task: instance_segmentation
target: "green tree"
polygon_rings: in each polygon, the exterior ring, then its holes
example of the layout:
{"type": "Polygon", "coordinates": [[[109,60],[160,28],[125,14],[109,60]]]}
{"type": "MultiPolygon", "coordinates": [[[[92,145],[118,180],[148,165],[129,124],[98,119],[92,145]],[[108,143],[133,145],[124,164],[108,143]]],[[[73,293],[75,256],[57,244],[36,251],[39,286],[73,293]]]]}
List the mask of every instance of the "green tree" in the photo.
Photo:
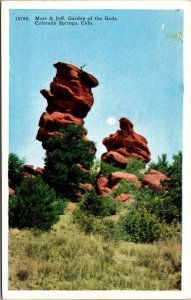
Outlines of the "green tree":
{"type": "Polygon", "coordinates": [[[38,176],[33,178],[29,177],[25,177],[22,182],[19,188],[17,188],[16,193],[13,197],[10,197],[9,204],[9,223],[10,227],[27,228],[37,228],[43,230],[49,230],[53,224],[54,224],[59,220],[59,216],[62,212],[66,202],[62,199],[58,199],[56,195],[54,190],[50,188],[47,184],[45,184],[40,176],[38,176]]]}
{"type": "Polygon", "coordinates": [[[181,151],[177,153],[179,154],[173,155],[173,161],[170,165],[169,167],[168,174],[167,174],[171,179],[171,181],[169,181],[169,189],[168,194],[173,200],[174,206],[175,204],[180,213],[180,218],[181,216],[182,198],[182,153],[181,151]]]}
{"type": "Polygon", "coordinates": [[[159,239],[161,235],[162,227],[162,225],[159,220],[155,215],[150,213],[146,208],[137,208],[133,206],[129,206],[128,213],[121,217],[117,223],[116,224],[116,232],[118,236],[118,238],[132,242],[139,243],[151,243],[159,239]]]}
{"type": "Polygon", "coordinates": [[[141,174],[141,170],[144,170],[145,168],[145,164],[142,160],[135,158],[137,157],[133,157],[129,159],[126,167],[125,170],[128,174],[129,173],[136,175],[140,180],[142,178],[144,174],[141,174]]]}
{"type": "Polygon", "coordinates": [[[24,160],[21,160],[16,154],[12,153],[9,154],[8,165],[8,170],[9,188],[10,186],[13,190],[14,189],[21,184],[22,181],[24,176],[23,174],[24,160]]]}
{"type": "Polygon", "coordinates": [[[162,154],[161,158],[159,155],[158,157],[158,161],[157,163],[153,162],[150,163],[149,166],[150,169],[154,169],[163,173],[167,175],[169,170],[169,163],[167,159],[167,155],[166,154],[162,154]]]}
{"type": "Polygon", "coordinates": [[[83,196],[81,201],[79,204],[80,209],[88,214],[90,214],[96,216],[108,216],[116,213],[117,203],[117,202],[110,197],[108,196],[103,196],[97,195],[95,190],[94,189],[90,189],[92,190],[87,191],[85,195],[83,196]]]}
{"type": "Polygon", "coordinates": [[[46,150],[45,164],[43,176],[45,182],[55,189],[56,193],[67,198],[71,198],[73,199],[77,198],[78,190],[80,183],[91,183],[91,179],[92,181],[90,170],[93,165],[93,163],[95,156],[95,146],[93,142],[88,140],[83,134],[83,130],[82,127],[75,125],[71,125],[62,128],[55,137],[47,139],[45,147],[46,147],[47,151],[46,150]]]}

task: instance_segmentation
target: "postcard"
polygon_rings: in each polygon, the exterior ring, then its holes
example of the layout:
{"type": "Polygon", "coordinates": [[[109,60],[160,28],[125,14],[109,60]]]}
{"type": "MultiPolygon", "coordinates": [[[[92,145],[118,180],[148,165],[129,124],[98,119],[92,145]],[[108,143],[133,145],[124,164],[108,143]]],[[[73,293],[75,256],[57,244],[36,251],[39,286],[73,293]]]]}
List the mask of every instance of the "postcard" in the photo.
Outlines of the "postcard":
{"type": "Polygon", "coordinates": [[[191,93],[190,83],[191,79],[191,1],[81,1],[2,1],[2,196],[2,298],[6,300],[19,299],[191,299],[191,238],[190,234],[191,194],[190,184],[191,176],[191,143],[190,139],[191,93]]]}

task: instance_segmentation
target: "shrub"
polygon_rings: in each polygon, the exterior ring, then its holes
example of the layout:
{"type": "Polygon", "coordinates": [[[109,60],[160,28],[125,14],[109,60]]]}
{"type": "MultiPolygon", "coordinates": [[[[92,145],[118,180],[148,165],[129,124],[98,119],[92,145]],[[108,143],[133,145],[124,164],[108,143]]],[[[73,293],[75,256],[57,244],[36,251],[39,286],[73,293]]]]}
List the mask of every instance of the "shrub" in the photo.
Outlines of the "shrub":
{"type": "Polygon", "coordinates": [[[151,243],[159,239],[161,234],[162,228],[162,226],[157,218],[154,214],[150,214],[146,209],[138,209],[134,207],[131,207],[126,215],[121,217],[117,223],[116,224],[116,233],[118,236],[118,238],[128,241],[138,243],[151,243]]]}
{"type": "Polygon", "coordinates": [[[118,167],[115,167],[114,165],[107,163],[106,163],[103,161],[101,161],[101,166],[100,175],[101,175],[107,178],[109,177],[111,173],[119,171],[122,171],[122,169],[118,167]]]}
{"type": "Polygon", "coordinates": [[[173,160],[172,164],[170,164],[168,172],[168,175],[171,179],[171,181],[169,181],[169,189],[168,194],[171,199],[172,199],[174,204],[177,208],[178,209],[180,218],[181,218],[182,202],[182,152],[180,151],[177,155],[173,155],[173,160]]]}
{"type": "Polygon", "coordinates": [[[45,164],[43,176],[45,182],[55,189],[57,195],[61,195],[62,197],[71,198],[73,199],[78,198],[78,189],[80,183],[91,183],[92,180],[90,172],[88,172],[92,166],[95,155],[95,147],[94,143],[85,139],[83,135],[83,131],[82,127],[75,125],[69,125],[68,127],[63,127],[55,137],[47,139],[45,144],[46,150],[45,164]],[[82,164],[80,165],[88,171],[84,171],[77,166],[77,164],[82,164]]]}
{"type": "Polygon", "coordinates": [[[149,166],[150,169],[154,169],[163,173],[167,175],[168,173],[169,167],[169,163],[167,159],[167,155],[166,154],[162,154],[161,158],[159,155],[158,157],[158,161],[157,163],[153,162],[150,163],[149,166]]]}
{"type": "Polygon", "coordinates": [[[174,204],[172,198],[168,196],[168,193],[157,194],[156,192],[142,189],[140,190],[139,190],[135,198],[134,205],[137,209],[142,208],[142,209],[146,209],[149,213],[154,214],[155,214],[160,221],[165,221],[166,223],[170,223],[174,220],[179,218],[179,212],[177,208],[174,204]]]}
{"type": "Polygon", "coordinates": [[[137,179],[141,179],[142,178],[144,174],[141,174],[140,171],[144,169],[146,164],[142,161],[141,160],[134,157],[129,159],[127,165],[125,169],[126,172],[129,173],[136,175],[139,178],[137,179]]]}
{"type": "Polygon", "coordinates": [[[14,189],[21,184],[22,181],[24,176],[23,175],[24,160],[19,159],[19,158],[16,154],[12,153],[10,153],[9,156],[8,166],[8,170],[9,188],[10,186],[13,190],[14,189]]]}
{"type": "Polygon", "coordinates": [[[173,155],[173,159],[171,164],[167,160],[167,155],[162,153],[162,157],[158,157],[158,161],[157,163],[153,163],[153,162],[148,166],[165,174],[172,179],[164,185],[168,187],[168,190],[167,195],[172,199],[172,203],[177,207],[179,214],[179,220],[181,219],[181,215],[182,197],[182,153],[180,150],[177,155],[173,155]]]}
{"type": "Polygon", "coordinates": [[[114,228],[114,222],[111,220],[105,219],[102,217],[94,216],[90,214],[85,211],[83,211],[79,208],[77,208],[73,213],[73,221],[87,234],[93,233],[94,234],[99,234],[105,238],[110,239],[108,238],[113,239],[114,237],[114,232],[113,234],[114,228]]]}
{"type": "Polygon", "coordinates": [[[124,180],[122,180],[117,184],[117,188],[113,191],[112,195],[115,197],[119,195],[124,193],[127,194],[131,194],[135,195],[139,193],[139,190],[138,189],[133,182],[128,182],[124,180]]]}
{"type": "Polygon", "coordinates": [[[95,216],[106,216],[110,215],[115,214],[117,206],[117,202],[110,197],[108,196],[99,196],[97,195],[95,190],[94,189],[90,189],[92,190],[87,191],[85,195],[83,196],[82,200],[79,204],[79,206],[82,211],[86,211],[86,212],[95,216]]]}
{"type": "Polygon", "coordinates": [[[94,162],[92,167],[91,168],[91,174],[94,181],[95,181],[99,174],[101,169],[101,161],[98,159],[94,159],[94,162]]]}
{"type": "Polygon", "coordinates": [[[9,223],[10,227],[27,228],[35,228],[43,230],[49,230],[53,224],[59,220],[59,214],[61,214],[63,210],[66,202],[62,199],[57,199],[56,195],[53,189],[50,189],[48,185],[45,184],[40,176],[35,177],[37,178],[32,178],[28,177],[24,178],[22,182],[20,187],[16,191],[16,196],[10,197],[9,208],[9,223]]]}

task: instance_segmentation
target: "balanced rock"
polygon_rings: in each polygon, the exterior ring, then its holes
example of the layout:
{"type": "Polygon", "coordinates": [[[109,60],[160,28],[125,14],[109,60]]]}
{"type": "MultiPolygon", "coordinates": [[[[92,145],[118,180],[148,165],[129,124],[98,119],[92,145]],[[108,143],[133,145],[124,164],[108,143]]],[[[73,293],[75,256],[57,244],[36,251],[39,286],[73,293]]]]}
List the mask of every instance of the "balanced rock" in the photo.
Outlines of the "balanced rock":
{"type": "Polygon", "coordinates": [[[128,159],[134,157],[139,159],[146,163],[150,162],[150,152],[147,146],[147,140],[142,136],[138,134],[134,131],[132,122],[125,118],[121,118],[119,122],[120,122],[120,129],[116,133],[112,134],[108,137],[104,138],[102,142],[107,147],[107,152],[102,155],[102,160],[110,163],[114,163],[120,167],[124,166],[128,163],[128,159]]]}
{"type": "MultiPolygon", "coordinates": [[[[53,78],[53,82],[50,85],[50,91],[43,89],[40,93],[46,98],[48,105],[45,112],[42,115],[39,122],[39,128],[36,139],[43,142],[47,137],[51,137],[55,136],[58,131],[61,127],[66,125],[75,124],[83,126],[84,122],[83,120],[87,115],[92,106],[94,101],[92,91],[91,93],[91,88],[96,87],[98,83],[97,79],[90,74],[70,64],[59,62],[53,65],[57,70],[57,75],[53,78]]],[[[87,132],[84,128],[84,134],[87,134],[87,132]]],[[[44,142],[43,148],[45,144],[44,142]]]]}
{"type": "Polygon", "coordinates": [[[145,174],[143,178],[142,179],[142,183],[143,183],[145,188],[148,189],[157,190],[155,191],[165,190],[166,188],[166,187],[162,185],[162,182],[168,181],[172,180],[169,178],[164,174],[156,170],[152,169],[148,172],[150,173],[145,174]]]}

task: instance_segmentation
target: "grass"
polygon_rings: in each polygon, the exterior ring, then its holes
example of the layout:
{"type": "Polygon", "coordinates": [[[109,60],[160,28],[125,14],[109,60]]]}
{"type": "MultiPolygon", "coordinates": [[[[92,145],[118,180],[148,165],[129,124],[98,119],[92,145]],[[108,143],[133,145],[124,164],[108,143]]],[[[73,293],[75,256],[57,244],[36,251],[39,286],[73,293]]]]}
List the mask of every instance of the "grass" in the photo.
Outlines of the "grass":
{"type": "Polygon", "coordinates": [[[73,221],[72,212],[75,208],[71,203],[66,213],[62,216],[52,231],[42,233],[38,231],[10,229],[9,242],[9,290],[18,290],[176,290],[180,289],[181,252],[179,243],[175,241],[162,242],[162,241],[152,244],[136,244],[123,241],[116,241],[104,239],[100,234],[93,234],[85,235],[73,221]]]}

